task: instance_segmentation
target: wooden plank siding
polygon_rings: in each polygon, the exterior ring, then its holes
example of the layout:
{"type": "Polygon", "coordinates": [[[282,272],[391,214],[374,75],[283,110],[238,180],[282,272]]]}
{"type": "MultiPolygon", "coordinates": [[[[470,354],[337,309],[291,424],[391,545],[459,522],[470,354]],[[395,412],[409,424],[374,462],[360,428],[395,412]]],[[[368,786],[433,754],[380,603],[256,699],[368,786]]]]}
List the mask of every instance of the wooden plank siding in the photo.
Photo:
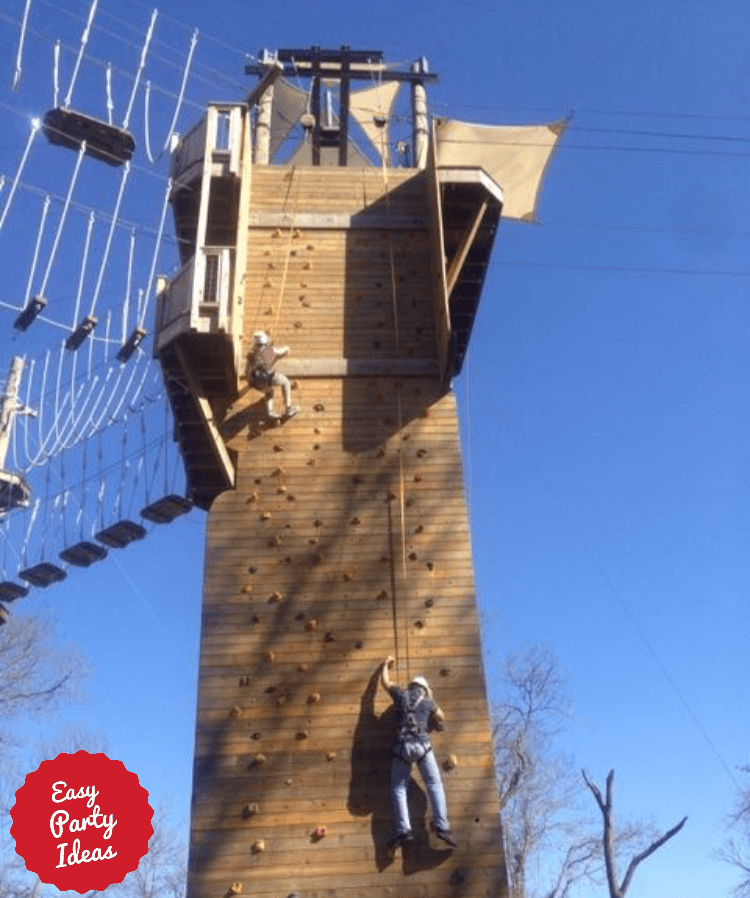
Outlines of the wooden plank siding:
{"type": "Polygon", "coordinates": [[[432,284],[427,183],[422,173],[378,169],[291,169],[256,166],[252,175],[244,298],[244,350],[249,350],[254,330],[268,330],[276,343],[292,346],[289,367],[328,359],[378,361],[384,373],[378,376],[295,376],[293,397],[301,413],[278,427],[267,424],[261,394],[248,389],[223,414],[219,429],[236,460],[236,489],[218,496],[208,515],[188,898],[225,898],[233,885],[254,898],[366,898],[506,898],[502,836],[495,787],[455,400],[440,384],[432,284]],[[391,678],[402,685],[418,673],[427,677],[446,716],[446,731],[432,735],[459,849],[451,851],[429,831],[430,811],[418,772],[409,793],[415,844],[392,860],[385,849],[391,830],[389,783],[393,704],[378,682],[380,663],[390,653],[398,659],[391,678]],[[393,376],[388,369],[402,359],[430,360],[435,376],[393,376]],[[424,228],[401,229],[381,226],[386,216],[424,221],[424,228]],[[268,213],[282,213],[289,227],[261,225],[268,213]],[[357,223],[330,228],[319,215],[357,223]],[[307,228],[294,224],[304,214],[307,228]]]}

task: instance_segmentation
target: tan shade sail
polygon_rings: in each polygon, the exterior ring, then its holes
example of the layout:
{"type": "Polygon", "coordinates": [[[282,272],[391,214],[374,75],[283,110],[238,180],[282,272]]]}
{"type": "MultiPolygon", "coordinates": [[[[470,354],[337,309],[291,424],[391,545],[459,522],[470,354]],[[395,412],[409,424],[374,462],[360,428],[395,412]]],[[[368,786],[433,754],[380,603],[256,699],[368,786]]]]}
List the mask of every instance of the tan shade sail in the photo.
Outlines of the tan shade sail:
{"type": "Polygon", "coordinates": [[[381,158],[385,155],[386,165],[389,161],[389,131],[392,108],[395,102],[400,86],[399,82],[386,82],[374,87],[351,92],[349,105],[350,113],[364,131],[368,137],[381,158]],[[385,124],[381,127],[375,123],[375,117],[385,117],[385,124]]]}
{"type": "Polygon", "coordinates": [[[543,125],[511,126],[487,126],[439,118],[436,122],[436,145],[438,166],[455,167],[481,167],[499,184],[504,194],[503,217],[527,221],[536,221],[536,206],[542,180],[554,148],[567,125],[565,120],[543,125]]]}
{"type": "Polygon", "coordinates": [[[272,159],[302,115],[307,110],[308,100],[308,94],[292,85],[283,79],[279,79],[274,86],[271,125],[270,154],[272,159]]]}

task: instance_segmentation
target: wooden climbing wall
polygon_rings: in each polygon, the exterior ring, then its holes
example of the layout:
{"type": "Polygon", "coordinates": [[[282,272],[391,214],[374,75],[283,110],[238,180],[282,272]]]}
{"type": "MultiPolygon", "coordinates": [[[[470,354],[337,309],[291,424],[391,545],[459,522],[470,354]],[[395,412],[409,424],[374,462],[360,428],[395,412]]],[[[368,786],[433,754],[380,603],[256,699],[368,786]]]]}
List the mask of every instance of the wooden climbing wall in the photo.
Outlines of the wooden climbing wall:
{"type": "Polygon", "coordinates": [[[374,170],[257,168],[252,173],[244,331],[247,347],[256,329],[270,330],[276,343],[292,345],[288,365],[301,413],[282,425],[268,427],[260,395],[251,389],[226,411],[221,427],[229,448],[237,454],[237,490],[219,496],[209,513],[203,611],[189,887],[189,898],[214,898],[235,893],[260,897],[429,898],[506,896],[505,874],[483,672],[455,401],[439,384],[431,284],[426,183],[422,174],[374,170]],[[444,780],[451,824],[461,846],[452,852],[429,831],[430,812],[418,773],[409,795],[415,844],[392,860],[385,847],[392,830],[388,785],[393,718],[390,699],[379,685],[380,663],[390,653],[398,659],[391,677],[402,685],[418,673],[427,677],[446,716],[446,730],[432,737],[444,780]]]}

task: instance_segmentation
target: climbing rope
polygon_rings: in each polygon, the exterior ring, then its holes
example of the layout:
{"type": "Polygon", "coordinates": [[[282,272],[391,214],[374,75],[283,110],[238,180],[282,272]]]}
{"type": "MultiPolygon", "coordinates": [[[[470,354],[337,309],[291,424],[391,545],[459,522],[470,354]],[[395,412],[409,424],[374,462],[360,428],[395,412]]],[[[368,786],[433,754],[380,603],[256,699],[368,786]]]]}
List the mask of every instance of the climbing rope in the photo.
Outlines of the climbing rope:
{"type": "Polygon", "coordinates": [[[87,228],[79,274],[79,279],[73,317],[74,324],[78,319],[83,288],[92,234],[95,218],[95,212],[92,210],[89,214],[87,228]]]}
{"type": "MultiPolygon", "coordinates": [[[[133,87],[131,93],[126,112],[122,125],[123,130],[128,130],[130,119],[137,90],[144,67],[153,34],[158,11],[154,8],[150,23],[141,52],[138,69],[134,79],[133,87]]],[[[143,126],[147,126],[147,119],[143,126]]]]}
{"type": "MultiPolygon", "coordinates": [[[[115,229],[118,223],[120,207],[131,168],[130,161],[126,161],[123,170],[119,189],[102,258],[89,312],[89,317],[93,317],[101,288],[104,275],[108,261],[115,229]]],[[[74,321],[74,326],[77,319],[77,315],[74,321]]]]}
{"type": "Polygon", "coordinates": [[[180,91],[172,121],[168,130],[162,153],[166,151],[169,146],[171,138],[175,128],[182,105],[190,69],[198,38],[198,28],[193,33],[190,47],[183,75],[180,91]]]}
{"type": "Polygon", "coordinates": [[[98,4],[98,0],[92,0],[87,21],[82,34],[79,49],[67,94],[64,100],[64,108],[69,108],[71,104],[74,89],[84,52],[89,39],[91,28],[98,4]]]}
{"type": "Polygon", "coordinates": [[[138,327],[143,327],[153,286],[157,262],[161,244],[173,181],[171,177],[168,180],[163,203],[153,257],[146,289],[145,295],[142,299],[142,307],[139,311],[138,327]]]}
{"type": "Polygon", "coordinates": [[[7,197],[0,220],[0,230],[1,230],[7,217],[12,202],[22,174],[33,142],[41,126],[41,122],[35,118],[31,118],[31,130],[18,168],[7,197]]]}
{"type": "Polygon", "coordinates": [[[31,4],[31,0],[26,0],[22,21],[16,58],[14,73],[12,83],[12,91],[18,90],[23,72],[22,64],[24,45],[29,15],[31,4]]]}
{"type": "Polygon", "coordinates": [[[51,201],[49,195],[46,195],[43,202],[42,212],[33,255],[23,304],[20,308],[26,308],[31,297],[31,292],[39,257],[41,245],[51,201]]]}
{"type": "MultiPolygon", "coordinates": [[[[291,219],[287,241],[287,250],[284,262],[284,267],[281,281],[273,324],[272,333],[275,333],[283,303],[284,292],[286,284],[294,237],[298,206],[301,189],[302,177],[300,172],[297,177],[297,184],[291,219]]],[[[288,198],[297,169],[294,166],[291,171],[289,190],[287,193],[288,198]]]]}

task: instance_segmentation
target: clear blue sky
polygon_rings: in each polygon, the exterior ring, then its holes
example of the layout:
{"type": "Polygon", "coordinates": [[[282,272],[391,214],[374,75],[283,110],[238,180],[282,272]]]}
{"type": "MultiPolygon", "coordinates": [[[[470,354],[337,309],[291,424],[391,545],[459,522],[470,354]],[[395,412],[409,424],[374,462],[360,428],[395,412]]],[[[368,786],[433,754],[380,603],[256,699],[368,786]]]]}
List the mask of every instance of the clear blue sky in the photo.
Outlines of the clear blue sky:
{"type": "MultiPolygon", "coordinates": [[[[265,47],[323,45],[383,49],[391,61],[409,61],[425,54],[441,82],[429,92],[432,112],[484,123],[538,122],[575,114],[548,173],[540,204],[541,226],[501,225],[465,372],[457,381],[488,682],[503,655],[537,641],[550,644],[568,673],[575,707],[565,745],[600,783],[611,766],[617,771],[619,817],[652,816],[663,830],[688,814],[686,830],[640,868],[630,898],[711,898],[728,895],[735,873],[711,858],[733,799],[731,772],[750,759],[750,725],[747,713],[750,531],[748,243],[750,120],[744,96],[750,73],[747,39],[750,11],[740,0],[603,3],[590,0],[530,0],[515,4],[475,0],[375,4],[367,8],[331,0],[311,6],[280,0],[270,5],[164,1],[158,35],[184,59],[193,25],[200,29],[195,71],[180,127],[184,130],[206,100],[239,97],[229,83],[243,84],[242,54],[265,47]]],[[[92,663],[92,701],[80,715],[156,796],[173,795],[179,815],[188,813],[198,639],[203,519],[198,512],[27,603],[29,609],[49,606],[92,663]]],[[[27,136],[23,115],[43,115],[51,99],[50,46],[30,39],[21,91],[11,94],[12,53],[2,62],[0,170],[12,177],[27,136]]],[[[45,34],[80,34],[62,10],[86,17],[84,0],[32,1],[32,23],[45,34]]],[[[146,6],[101,0],[101,25],[130,34],[105,14],[130,20],[134,45],[149,20],[146,6]]],[[[3,353],[40,351],[51,337],[42,328],[11,345],[12,315],[0,308],[3,353]]],[[[157,221],[163,182],[141,174],[139,221],[157,221]]],[[[2,45],[16,47],[22,0],[0,0],[2,45]]],[[[27,270],[15,271],[16,244],[1,232],[1,268],[23,286],[27,270]]],[[[83,72],[81,104],[101,105],[101,89],[83,72]]],[[[105,58],[112,38],[94,29],[91,53],[105,58]]],[[[59,149],[62,167],[57,192],[66,190],[72,156],[59,149]]],[[[45,172],[32,168],[29,183],[43,182],[45,172]]],[[[164,115],[152,127],[164,140],[164,115]]],[[[179,72],[164,75],[176,92],[179,72]]]]}

